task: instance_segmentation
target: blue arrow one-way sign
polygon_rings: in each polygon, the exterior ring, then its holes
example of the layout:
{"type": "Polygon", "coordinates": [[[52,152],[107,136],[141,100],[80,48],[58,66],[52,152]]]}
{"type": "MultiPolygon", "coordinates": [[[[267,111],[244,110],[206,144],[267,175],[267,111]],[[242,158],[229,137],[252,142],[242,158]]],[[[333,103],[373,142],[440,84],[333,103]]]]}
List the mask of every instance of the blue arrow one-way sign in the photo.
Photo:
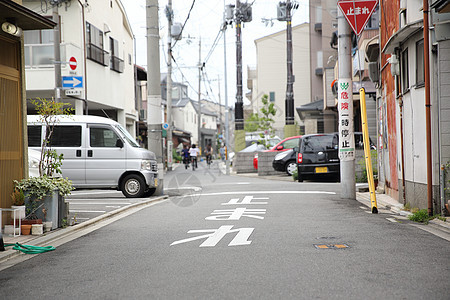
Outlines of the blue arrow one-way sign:
{"type": "Polygon", "coordinates": [[[63,76],[62,79],[62,87],[65,88],[82,88],[83,86],[83,77],[81,76],[63,76]]]}

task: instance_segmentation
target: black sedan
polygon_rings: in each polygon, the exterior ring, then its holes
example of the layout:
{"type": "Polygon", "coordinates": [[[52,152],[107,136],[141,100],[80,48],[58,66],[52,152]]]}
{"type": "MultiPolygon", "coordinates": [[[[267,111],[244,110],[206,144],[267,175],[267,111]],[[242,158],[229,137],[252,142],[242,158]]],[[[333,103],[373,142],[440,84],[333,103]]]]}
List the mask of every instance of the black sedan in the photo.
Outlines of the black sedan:
{"type": "Polygon", "coordinates": [[[278,154],[275,157],[272,164],[274,169],[277,171],[284,172],[291,176],[292,174],[297,168],[296,158],[296,154],[294,150],[290,148],[290,150],[285,151],[278,154]]]}

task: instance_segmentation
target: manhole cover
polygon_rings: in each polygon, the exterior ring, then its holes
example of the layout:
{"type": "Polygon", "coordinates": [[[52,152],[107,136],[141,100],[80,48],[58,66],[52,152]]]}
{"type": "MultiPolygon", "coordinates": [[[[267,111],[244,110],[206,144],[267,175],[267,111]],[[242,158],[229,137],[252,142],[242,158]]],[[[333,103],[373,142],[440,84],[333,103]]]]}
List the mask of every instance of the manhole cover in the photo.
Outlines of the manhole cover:
{"type": "Polygon", "coordinates": [[[345,249],[350,247],[346,244],[314,244],[314,247],[317,249],[345,249]]]}

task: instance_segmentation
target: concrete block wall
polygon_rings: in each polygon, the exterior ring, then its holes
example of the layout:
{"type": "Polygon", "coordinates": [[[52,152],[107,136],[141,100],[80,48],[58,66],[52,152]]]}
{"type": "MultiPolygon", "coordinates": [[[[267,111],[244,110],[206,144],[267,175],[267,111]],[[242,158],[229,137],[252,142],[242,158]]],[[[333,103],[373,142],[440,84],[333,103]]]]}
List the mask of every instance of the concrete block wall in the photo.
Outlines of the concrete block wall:
{"type": "Polygon", "coordinates": [[[281,173],[273,169],[272,163],[274,159],[274,158],[279,152],[259,152],[258,155],[258,176],[274,175],[278,175],[281,173]]]}
{"type": "Polygon", "coordinates": [[[244,173],[257,173],[257,171],[253,166],[253,158],[255,153],[253,152],[238,152],[235,157],[233,163],[233,170],[235,170],[237,174],[244,173]]]}

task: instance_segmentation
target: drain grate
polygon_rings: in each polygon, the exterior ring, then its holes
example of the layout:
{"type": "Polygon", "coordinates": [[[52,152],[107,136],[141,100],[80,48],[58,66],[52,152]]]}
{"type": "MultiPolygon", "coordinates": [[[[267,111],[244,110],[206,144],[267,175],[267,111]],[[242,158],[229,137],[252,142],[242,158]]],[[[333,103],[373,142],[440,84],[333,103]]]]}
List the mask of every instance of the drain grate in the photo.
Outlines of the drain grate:
{"type": "Polygon", "coordinates": [[[314,247],[317,249],[345,249],[350,247],[346,244],[314,244],[314,247]]]}

